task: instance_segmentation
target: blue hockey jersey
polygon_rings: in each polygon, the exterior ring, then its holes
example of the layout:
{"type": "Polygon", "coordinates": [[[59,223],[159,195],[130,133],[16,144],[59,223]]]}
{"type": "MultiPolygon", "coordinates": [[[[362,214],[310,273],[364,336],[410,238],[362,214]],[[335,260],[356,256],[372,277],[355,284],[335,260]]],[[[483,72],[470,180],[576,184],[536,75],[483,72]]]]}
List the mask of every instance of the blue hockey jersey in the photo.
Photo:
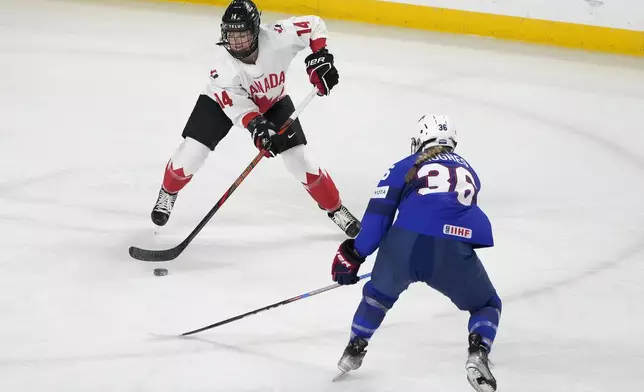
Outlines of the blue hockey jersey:
{"type": "Polygon", "coordinates": [[[472,243],[475,248],[494,246],[490,221],[477,204],[477,199],[481,186],[479,178],[468,162],[455,153],[443,153],[421,164],[415,177],[408,183],[404,179],[421,153],[417,153],[402,160],[393,165],[382,178],[374,192],[362,220],[362,228],[355,240],[355,248],[360,255],[367,256],[374,252],[389,229],[392,225],[422,234],[452,239],[472,243]],[[398,215],[394,222],[396,211],[398,215]]]}

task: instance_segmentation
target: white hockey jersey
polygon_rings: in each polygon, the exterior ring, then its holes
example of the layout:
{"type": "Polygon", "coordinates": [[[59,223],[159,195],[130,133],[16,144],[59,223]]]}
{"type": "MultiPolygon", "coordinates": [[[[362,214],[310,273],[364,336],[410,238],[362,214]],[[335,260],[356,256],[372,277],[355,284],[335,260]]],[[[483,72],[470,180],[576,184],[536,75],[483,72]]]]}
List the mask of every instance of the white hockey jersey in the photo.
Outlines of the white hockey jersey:
{"type": "Polygon", "coordinates": [[[266,112],[278,101],[286,95],[285,88],[286,72],[297,53],[308,46],[314,52],[326,46],[327,30],[323,20],[316,16],[301,16],[279,21],[272,25],[260,25],[258,57],[255,64],[247,64],[231,56],[223,47],[219,47],[214,67],[210,72],[210,80],[203,93],[218,103],[225,113],[232,121],[234,125],[246,128],[249,122],[255,117],[266,112]]]}

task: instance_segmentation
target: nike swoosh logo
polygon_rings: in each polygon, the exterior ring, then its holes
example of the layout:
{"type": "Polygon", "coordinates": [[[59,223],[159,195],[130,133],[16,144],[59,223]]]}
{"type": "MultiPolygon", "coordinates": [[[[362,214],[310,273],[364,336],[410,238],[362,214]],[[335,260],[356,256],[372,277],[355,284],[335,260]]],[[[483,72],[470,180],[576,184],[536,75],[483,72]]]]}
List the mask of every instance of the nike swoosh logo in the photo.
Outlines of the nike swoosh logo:
{"type": "Polygon", "coordinates": [[[294,135],[295,137],[295,133],[293,133],[287,136],[289,139],[293,137],[294,135]]]}

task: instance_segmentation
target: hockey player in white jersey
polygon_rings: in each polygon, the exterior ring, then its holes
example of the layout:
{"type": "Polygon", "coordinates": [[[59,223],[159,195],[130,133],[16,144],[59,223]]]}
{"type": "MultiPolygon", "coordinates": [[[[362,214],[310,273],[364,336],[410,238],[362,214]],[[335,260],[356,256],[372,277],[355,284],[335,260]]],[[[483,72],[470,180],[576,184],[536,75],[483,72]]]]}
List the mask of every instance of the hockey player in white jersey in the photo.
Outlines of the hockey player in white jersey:
{"type": "Polygon", "coordinates": [[[252,0],[233,0],[222,17],[221,34],[216,60],[205,89],[199,97],[182,133],[183,141],[166,165],[163,183],[151,215],[152,221],[160,227],[167,223],[179,191],[187,184],[201,167],[210,153],[234,126],[247,128],[255,145],[267,157],[281,156],[287,169],[304,187],[322,210],[350,237],[355,237],[360,229],[360,223],[342,204],[338,190],[327,171],[310,161],[306,153],[306,139],[299,120],[295,121],[284,134],[278,134],[279,128],[295,109],[285,90],[286,72],[297,53],[309,47],[312,52],[305,61],[310,82],[318,88],[320,96],[327,96],[340,79],[332,56],[326,48],[327,28],[318,16],[301,16],[280,21],[273,25],[260,25],[260,13],[252,0]]]}

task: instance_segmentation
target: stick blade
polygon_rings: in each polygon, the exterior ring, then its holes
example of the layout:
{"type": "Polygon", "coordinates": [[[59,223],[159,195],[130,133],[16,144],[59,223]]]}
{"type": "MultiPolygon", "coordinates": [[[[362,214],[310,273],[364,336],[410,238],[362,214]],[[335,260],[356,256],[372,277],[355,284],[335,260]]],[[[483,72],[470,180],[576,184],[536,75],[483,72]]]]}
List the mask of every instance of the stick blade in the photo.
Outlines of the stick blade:
{"type": "Polygon", "coordinates": [[[141,261],[152,262],[160,262],[169,261],[174,259],[178,257],[183,250],[181,246],[165,250],[149,250],[131,246],[129,249],[129,255],[133,258],[141,261]]]}

